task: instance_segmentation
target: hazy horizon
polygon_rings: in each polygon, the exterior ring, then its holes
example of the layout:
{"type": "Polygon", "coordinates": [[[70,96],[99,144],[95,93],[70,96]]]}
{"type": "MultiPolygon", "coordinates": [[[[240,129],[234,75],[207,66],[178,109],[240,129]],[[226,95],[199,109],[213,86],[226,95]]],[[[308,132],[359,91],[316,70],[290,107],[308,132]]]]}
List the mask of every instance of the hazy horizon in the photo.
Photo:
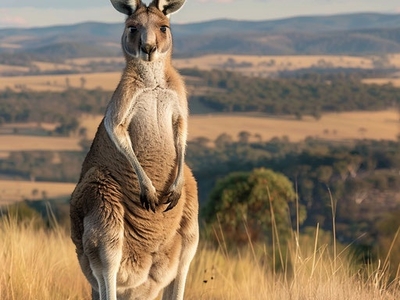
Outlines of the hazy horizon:
{"type": "MultiPolygon", "coordinates": [[[[187,0],[183,8],[175,15],[171,17],[173,23],[194,23],[219,19],[245,20],[249,21],[266,20],[274,20],[305,16],[320,16],[359,13],[373,13],[396,14],[400,13],[400,3],[396,0],[388,0],[381,2],[374,0],[356,0],[351,2],[342,0],[305,0],[301,1],[291,0],[187,0]]],[[[92,21],[97,22],[114,23],[123,22],[125,17],[114,9],[109,0],[87,0],[83,2],[76,0],[62,1],[38,0],[33,4],[28,0],[2,0],[0,4],[0,28],[21,28],[42,27],[60,25],[67,25],[92,21]]],[[[142,1],[149,4],[149,1],[142,1]]]]}

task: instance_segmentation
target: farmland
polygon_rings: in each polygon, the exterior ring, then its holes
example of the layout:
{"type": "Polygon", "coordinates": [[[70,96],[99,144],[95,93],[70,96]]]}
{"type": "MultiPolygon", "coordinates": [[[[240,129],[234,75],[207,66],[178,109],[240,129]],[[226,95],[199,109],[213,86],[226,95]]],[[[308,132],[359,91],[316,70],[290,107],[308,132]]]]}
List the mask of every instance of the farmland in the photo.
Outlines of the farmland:
{"type": "MultiPolygon", "coordinates": [[[[219,113],[196,115],[191,115],[189,121],[189,141],[204,138],[212,142],[223,133],[229,134],[235,141],[241,132],[250,133],[250,141],[267,141],[275,137],[286,137],[293,142],[299,142],[308,137],[339,141],[357,139],[382,139],[396,141],[399,131],[398,110],[392,109],[380,111],[363,111],[332,113],[325,113],[318,119],[308,116],[299,119],[292,116],[276,116],[259,113],[219,113]]],[[[0,89],[10,88],[16,91],[28,90],[41,91],[62,91],[69,88],[100,89],[107,91],[113,91],[118,83],[122,70],[111,72],[86,72],[94,65],[104,63],[117,66],[123,63],[123,58],[109,58],[95,57],[70,59],[62,63],[32,62],[35,67],[39,71],[39,75],[22,76],[2,76],[0,82],[0,89]],[[76,72],[69,74],[42,74],[51,71],[61,71],[76,72]]],[[[229,70],[249,75],[272,74],[284,70],[292,70],[315,67],[326,67],[372,69],[379,57],[373,56],[316,55],[312,56],[264,56],[224,55],[220,54],[181,59],[175,59],[174,63],[178,68],[219,69],[229,70]]],[[[22,133],[29,125],[33,128],[39,126],[48,130],[53,130],[56,124],[34,123],[14,123],[1,125],[0,146],[0,157],[6,159],[11,152],[26,151],[81,151],[80,136],[30,136],[22,133]]],[[[49,197],[62,196],[71,193],[72,187],[69,183],[64,186],[57,183],[19,182],[5,181],[0,184],[2,198],[17,201],[22,199],[39,197],[31,195],[33,190],[43,191],[49,197]]],[[[87,114],[79,118],[79,126],[86,129],[86,139],[92,139],[103,116],[87,114]]],[[[400,86],[400,81],[396,78],[364,78],[365,83],[385,84],[389,81],[400,86]]],[[[387,63],[395,67],[400,67],[400,54],[387,55],[387,63]]],[[[0,65],[0,72],[9,71],[14,67],[16,71],[21,73],[28,72],[29,68],[14,66],[0,65]]],[[[193,82],[188,85],[188,92],[194,95],[205,88],[201,86],[192,86],[193,82]]]]}
{"type": "Polygon", "coordinates": [[[16,76],[2,77],[0,83],[0,89],[11,88],[16,90],[27,89],[38,91],[61,91],[66,89],[69,87],[73,87],[77,88],[82,86],[82,77],[86,81],[84,87],[88,89],[93,89],[100,88],[104,90],[114,90],[121,76],[121,72],[113,72],[109,73],[93,73],[53,75],[20,76],[16,76]]]}
{"type": "Polygon", "coordinates": [[[0,206],[1,206],[15,202],[18,202],[27,199],[33,200],[47,198],[52,199],[62,197],[69,197],[73,190],[76,184],[70,183],[40,182],[29,181],[9,180],[0,180],[0,206]]]}
{"type": "MultiPolygon", "coordinates": [[[[370,139],[378,139],[396,140],[399,132],[399,126],[398,122],[399,115],[396,110],[373,112],[348,112],[324,114],[322,118],[318,120],[307,116],[300,121],[293,117],[276,117],[260,114],[224,114],[192,115],[189,119],[189,141],[203,136],[210,140],[215,140],[221,133],[226,133],[236,138],[240,132],[245,131],[253,135],[258,135],[265,141],[275,137],[288,137],[290,141],[298,142],[308,137],[319,138],[329,140],[344,140],[365,138],[370,139]]],[[[32,150],[55,151],[76,151],[80,149],[78,137],[46,137],[11,135],[0,135],[0,152],[3,156],[12,151],[28,151],[32,150]]],[[[81,126],[87,129],[87,135],[88,139],[92,139],[103,116],[83,116],[80,121],[81,126]]]]}
{"type": "MultiPolygon", "coordinates": [[[[18,90],[23,89],[60,91],[70,87],[83,87],[89,89],[100,88],[104,90],[114,90],[121,75],[123,58],[119,57],[108,58],[97,57],[93,58],[82,58],[70,59],[62,63],[32,62],[39,74],[35,75],[28,75],[29,68],[17,66],[0,65],[0,75],[12,71],[21,76],[1,76],[0,89],[10,88],[18,90]],[[114,72],[90,72],[91,66],[104,63],[114,65],[114,72]],[[39,75],[48,71],[66,73],[58,74],[39,75]]],[[[174,59],[174,64],[178,69],[189,68],[197,68],[202,70],[223,69],[238,72],[252,76],[269,76],[281,71],[290,71],[307,68],[356,68],[369,70],[374,68],[377,64],[383,64],[396,68],[400,67],[400,54],[393,54],[386,56],[384,62],[377,56],[320,55],[266,56],[255,56],[219,54],[221,55],[208,55],[190,58],[180,58],[174,59]]],[[[374,81],[365,81],[370,82],[385,83],[387,79],[378,79],[374,81]]]]}
{"type": "MultiPolygon", "coordinates": [[[[368,112],[354,112],[332,113],[324,114],[322,118],[318,120],[310,117],[306,117],[301,120],[291,117],[276,117],[260,114],[224,114],[192,115],[189,119],[189,141],[203,136],[210,140],[215,140],[221,133],[226,133],[236,138],[240,132],[246,131],[253,135],[259,135],[264,141],[269,140],[274,137],[281,137],[286,136],[291,141],[297,142],[309,137],[319,138],[329,140],[342,140],[366,138],[369,139],[378,139],[396,140],[399,132],[399,126],[398,122],[399,114],[396,110],[386,110],[388,111],[368,112]]],[[[82,119],[81,125],[87,128],[88,137],[93,137],[101,120],[102,116],[96,117],[86,117],[82,119]]]]}
{"type": "Polygon", "coordinates": [[[55,151],[76,151],[80,150],[79,139],[74,137],[47,137],[37,136],[15,135],[0,135],[0,153],[6,153],[12,151],[34,151],[38,150],[55,151]]]}

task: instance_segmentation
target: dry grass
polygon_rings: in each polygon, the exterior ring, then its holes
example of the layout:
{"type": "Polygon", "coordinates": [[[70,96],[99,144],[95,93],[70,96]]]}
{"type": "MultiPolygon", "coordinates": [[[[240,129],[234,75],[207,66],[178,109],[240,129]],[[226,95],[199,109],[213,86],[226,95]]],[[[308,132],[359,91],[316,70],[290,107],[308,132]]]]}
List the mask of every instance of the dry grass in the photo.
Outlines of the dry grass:
{"type": "Polygon", "coordinates": [[[368,79],[364,79],[363,82],[369,84],[378,84],[380,85],[392,83],[391,84],[396,87],[400,87],[400,78],[370,78],[368,79]]]}
{"type": "Polygon", "coordinates": [[[183,59],[174,59],[174,65],[178,68],[196,68],[208,70],[218,68],[227,68],[231,70],[232,68],[227,67],[228,60],[234,60],[237,65],[245,62],[252,64],[247,67],[237,67],[233,69],[236,71],[240,71],[246,73],[268,73],[286,70],[294,70],[302,68],[308,68],[317,66],[324,67],[362,68],[369,69],[373,68],[372,57],[356,56],[334,55],[298,55],[276,56],[260,56],[238,55],[221,54],[217,55],[207,55],[193,58],[183,59]]]}
{"type": "MultiPolygon", "coordinates": [[[[221,134],[226,133],[236,138],[239,132],[246,131],[252,134],[260,134],[263,140],[269,140],[274,137],[279,137],[286,136],[292,141],[300,141],[310,136],[329,140],[361,139],[359,138],[396,140],[399,132],[399,126],[398,122],[399,114],[396,110],[386,110],[388,111],[366,112],[353,112],[324,114],[320,120],[316,120],[310,117],[305,117],[302,121],[291,117],[274,117],[262,115],[243,114],[237,115],[230,114],[200,115],[192,115],[189,119],[189,140],[199,137],[204,137],[213,140],[221,134]]],[[[85,116],[81,121],[81,126],[87,128],[88,137],[93,137],[103,116],[89,117],[85,116]]]]}
{"type": "MultiPolygon", "coordinates": [[[[396,140],[399,129],[398,121],[399,113],[394,110],[372,112],[353,112],[326,114],[319,120],[309,117],[299,120],[291,117],[281,118],[262,115],[246,114],[235,115],[231,114],[201,115],[192,115],[189,119],[189,141],[202,136],[214,141],[221,133],[226,133],[236,138],[239,132],[246,131],[254,135],[259,134],[264,142],[272,138],[286,136],[292,141],[300,141],[308,137],[313,137],[330,140],[361,139],[359,138],[396,140]]],[[[76,151],[81,149],[79,145],[79,138],[71,137],[43,137],[12,135],[0,135],[0,155],[5,156],[11,151],[45,150],[50,151],[58,151],[65,150],[76,151]]],[[[103,117],[89,115],[81,118],[81,127],[87,128],[87,137],[92,140],[103,117]]]]}
{"type": "Polygon", "coordinates": [[[102,115],[83,115],[79,120],[80,126],[87,129],[87,136],[89,139],[93,139],[100,123],[104,116],[102,115]]]}
{"type": "MultiPolygon", "coordinates": [[[[205,70],[209,70],[217,68],[221,68],[237,71],[249,75],[262,75],[262,76],[284,70],[294,70],[302,68],[309,68],[314,66],[325,67],[359,68],[370,69],[374,68],[374,62],[377,58],[373,56],[318,55],[259,56],[220,54],[216,55],[208,55],[191,58],[178,59],[174,59],[174,66],[178,68],[197,68],[205,70]],[[226,63],[233,60],[238,65],[248,62],[248,66],[237,67],[228,66],[226,63]]],[[[11,88],[19,91],[21,87],[40,91],[45,90],[60,91],[67,89],[66,78],[68,78],[70,87],[80,87],[82,76],[86,79],[85,88],[90,89],[100,87],[105,90],[114,90],[120,78],[120,72],[111,72],[109,73],[89,73],[57,75],[21,76],[5,77],[0,77],[0,89],[11,88]]],[[[70,59],[62,63],[51,63],[35,61],[33,64],[42,71],[71,70],[80,72],[95,62],[120,63],[125,59],[121,56],[119,57],[101,57],[70,59]]],[[[30,69],[14,66],[0,65],[0,74],[3,72],[26,72],[30,69]]],[[[392,54],[387,56],[388,64],[396,67],[400,67],[400,54],[392,54]]]]}
{"type": "Polygon", "coordinates": [[[18,300],[22,299],[29,300],[40,299],[57,300],[74,299],[78,300],[89,299],[89,289],[81,272],[80,273],[78,262],[75,256],[74,249],[66,233],[60,229],[54,231],[34,230],[34,223],[30,223],[17,225],[16,221],[11,221],[4,218],[0,222],[0,256],[2,259],[0,266],[0,299],[9,300],[18,300]]]}
{"type": "MultiPolygon", "coordinates": [[[[175,67],[180,68],[196,68],[208,70],[224,67],[227,61],[232,59],[239,64],[244,62],[248,62],[252,64],[251,71],[256,71],[262,68],[262,64],[268,64],[273,61],[272,65],[267,67],[265,70],[276,72],[282,70],[293,70],[301,68],[307,68],[323,64],[329,64],[335,67],[348,67],[373,68],[372,57],[336,55],[296,55],[274,56],[263,56],[219,54],[217,55],[207,55],[191,58],[186,58],[182,59],[176,58],[173,62],[175,67]]],[[[79,66],[86,66],[95,62],[119,63],[124,62],[124,58],[120,57],[105,58],[103,57],[69,59],[65,63],[79,66]]],[[[397,58],[395,54],[390,61],[400,61],[400,53],[397,58]]],[[[240,71],[239,67],[237,70],[240,71]]]]}
{"type": "MultiPolygon", "coordinates": [[[[399,132],[398,118],[400,114],[395,110],[372,112],[353,112],[326,114],[319,120],[309,117],[300,120],[290,117],[274,117],[262,115],[246,114],[192,115],[189,119],[189,141],[202,136],[213,141],[222,133],[230,134],[235,139],[240,131],[246,131],[254,135],[259,134],[264,142],[274,137],[287,137],[294,142],[303,140],[307,137],[312,137],[331,140],[361,139],[359,138],[396,140],[399,132]]],[[[29,151],[33,150],[54,151],[77,151],[81,150],[78,137],[47,137],[12,135],[0,135],[0,157],[7,157],[11,151],[29,151]]],[[[103,116],[89,116],[81,117],[81,126],[87,128],[87,138],[92,139],[103,116]]]]}
{"type": "Polygon", "coordinates": [[[9,180],[0,180],[0,206],[3,205],[13,203],[27,199],[32,200],[39,199],[43,199],[43,194],[48,198],[57,198],[66,196],[70,195],[75,187],[74,183],[41,182],[28,181],[9,180]]]}
{"type": "Polygon", "coordinates": [[[104,90],[115,90],[121,76],[121,72],[112,72],[110,73],[89,73],[77,74],[49,75],[27,76],[16,76],[0,77],[0,89],[10,88],[18,91],[22,88],[26,88],[37,91],[60,91],[65,90],[68,86],[77,88],[81,86],[81,78],[85,78],[86,81],[84,87],[88,89],[93,89],[100,88],[104,90]]]}
{"type": "Polygon", "coordinates": [[[125,62],[125,58],[121,55],[120,57],[95,57],[79,58],[69,59],[65,61],[67,64],[71,64],[77,66],[87,66],[94,63],[123,63],[125,62]]]}
{"type": "MultiPolygon", "coordinates": [[[[306,250],[295,246],[290,252],[293,267],[291,272],[273,272],[270,267],[274,262],[265,254],[254,254],[250,247],[236,255],[228,255],[222,251],[201,244],[192,264],[188,278],[185,299],[222,300],[285,299],[302,300],[315,299],[332,300],[336,299],[373,300],[384,300],[399,299],[400,291],[398,283],[387,281],[384,267],[371,269],[365,278],[361,279],[361,272],[344,257],[342,252],[336,258],[330,253],[328,245],[319,245],[317,238],[314,247],[311,239],[306,250]]],[[[50,231],[35,229],[34,222],[19,224],[14,220],[3,218],[0,222],[0,255],[2,262],[0,266],[0,299],[11,300],[30,300],[39,299],[43,300],[90,299],[90,288],[80,270],[69,234],[60,228],[50,231]]]]}
{"type": "Polygon", "coordinates": [[[63,150],[68,151],[78,151],[82,149],[79,145],[79,138],[73,137],[48,137],[38,136],[16,135],[0,135],[0,153],[4,152],[17,151],[33,151],[37,150],[52,151],[59,151],[63,150]]]}
{"type": "Polygon", "coordinates": [[[54,71],[63,70],[63,71],[68,70],[73,70],[74,68],[73,66],[67,63],[53,63],[37,61],[32,62],[32,64],[42,72],[54,71]]]}
{"type": "Polygon", "coordinates": [[[219,115],[191,116],[189,126],[189,138],[193,138],[201,136],[206,137],[213,140],[222,133],[227,133],[235,137],[241,131],[247,131],[253,134],[260,134],[263,140],[268,140],[274,137],[279,137],[286,136],[292,141],[300,141],[307,137],[314,137],[331,140],[359,139],[362,138],[395,140],[399,131],[399,127],[398,123],[399,113],[393,109],[388,111],[366,112],[352,112],[324,114],[320,120],[316,120],[310,117],[306,117],[302,120],[298,120],[294,118],[278,118],[261,116],[231,115],[219,115]]]}
{"type": "Polygon", "coordinates": [[[0,74],[9,72],[13,72],[24,73],[29,71],[29,69],[28,67],[16,66],[10,65],[0,64],[0,74]]]}

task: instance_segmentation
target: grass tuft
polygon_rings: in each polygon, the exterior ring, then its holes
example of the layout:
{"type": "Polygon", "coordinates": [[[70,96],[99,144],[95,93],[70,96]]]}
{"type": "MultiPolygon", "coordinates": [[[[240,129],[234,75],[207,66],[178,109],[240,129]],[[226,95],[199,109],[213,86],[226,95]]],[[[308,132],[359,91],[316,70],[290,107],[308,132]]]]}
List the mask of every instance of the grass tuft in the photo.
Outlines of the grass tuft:
{"type": "MultiPolygon", "coordinates": [[[[203,241],[200,246],[191,267],[187,282],[185,299],[223,300],[284,299],[298,300],[311,299],[321,299],[325,300],[338,299],[383,300],[400,299],[399,273],[392,280],[388,273],[389,259],[385,259],[376,265],[356,265],[346,253],[346,249],[337,253],[331,245],[322,243],[320,237],[321,233],[317,225],[313,237],[294,234],[287,247],[280,247],[282,253],[274,256],[267,245],[249,243],[247,247],[236,249],[229,249],[223,239],[218,247],[212,246],[203,241]],[[284,269],[276,269],[274,260],[284,260],[284,269]]],[[[68,231],[58,225],[50,229],[38,228],[37,220],[21,221],[11,217],[1,217],[0,222],[0,256],[2,260],[0,267],[0,299],[11,300],[19,300],[42,299],[40,300],[90,299],[90,288],[80,269],[68,231]]]]}

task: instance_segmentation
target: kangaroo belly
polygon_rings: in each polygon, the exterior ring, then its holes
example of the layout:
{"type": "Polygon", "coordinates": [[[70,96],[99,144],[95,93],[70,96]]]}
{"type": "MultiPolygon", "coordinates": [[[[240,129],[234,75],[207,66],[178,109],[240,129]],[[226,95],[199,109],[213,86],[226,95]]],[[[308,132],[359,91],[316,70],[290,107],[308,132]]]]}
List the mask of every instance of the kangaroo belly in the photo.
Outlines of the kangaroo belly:
{"type": "Polygon", "coordinates": [[[132,112],[132,116],[129,127],[129,133],[131,140],[133,149],[140,163],[147,174],[153,180],[157,180],[161,175],[160,181],[165,181],[176,165],[176,155],[174,129],[174,116],[176,104],[178,100],[177,94],[172,91],[160,88],[150,90],[146,90],[138,96],[132,112]]]}

